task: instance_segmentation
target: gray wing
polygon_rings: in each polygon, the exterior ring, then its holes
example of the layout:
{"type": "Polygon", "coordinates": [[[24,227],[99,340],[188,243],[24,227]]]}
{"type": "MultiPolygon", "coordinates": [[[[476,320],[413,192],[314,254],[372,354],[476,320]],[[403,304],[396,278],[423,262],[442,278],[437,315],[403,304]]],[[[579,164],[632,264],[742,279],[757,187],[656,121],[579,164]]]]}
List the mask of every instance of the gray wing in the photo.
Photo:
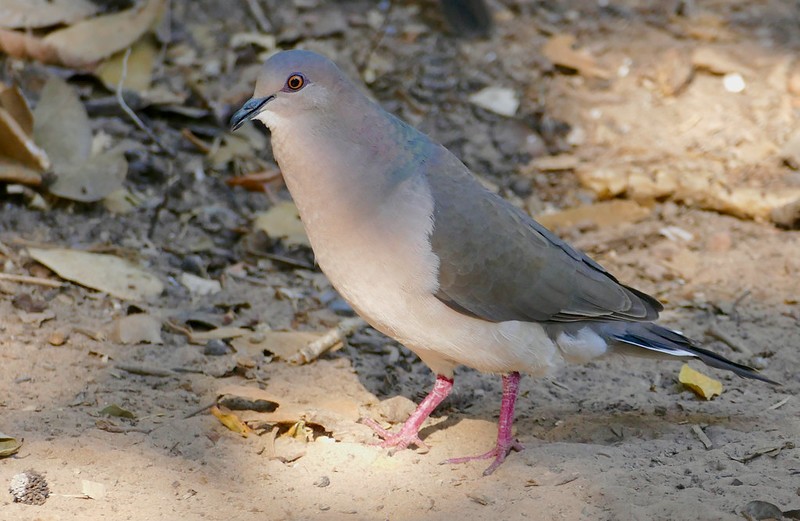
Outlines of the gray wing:
{"type": "Polygon", "coordinates": [[[453,308],[483,319],[496,322],[512,320],[569,322],[584,320],[613,320],[652,321],[663,308],[657,300],[632,288],[622,285],[600,265],[581,252],[573,248],[505,200],[483,188],[460,161],[443,148],[427,163],[425,172],[434,200],[434,224],[431,240],[433,250],[440,260],[438,298],[453,308]]]}

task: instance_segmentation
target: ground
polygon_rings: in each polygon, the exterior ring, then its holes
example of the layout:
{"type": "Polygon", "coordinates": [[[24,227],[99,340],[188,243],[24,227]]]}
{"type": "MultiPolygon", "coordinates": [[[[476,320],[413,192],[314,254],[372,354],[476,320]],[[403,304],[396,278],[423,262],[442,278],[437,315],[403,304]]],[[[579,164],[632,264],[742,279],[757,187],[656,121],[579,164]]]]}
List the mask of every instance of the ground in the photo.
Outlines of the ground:
{"type": "MultiPolygon", "coordinates": [[[[291,247],[252,232],[252,217],[286,195],[278,180],[265,195],[224,184],[231,175],[272,168],[269,150],[240,149],[229,162],[207,156],[180,136],[185,127],[206,140],[225,139],[225,119],[249,96],[262,47],[252,44],[232,49],[233,35],[259,31],[247,2],[172,2],[172,36],[159,81],[190,92],[185,103],[208,111],[196,120],[152,107],[140,109],[175,156],[170,158],[120,112],[98,110],[104,89],[84,76],[71,78],[89,108],[93,129],[141,143],[130,151],[127,185],[143,202],[129,214],[112,213],[102,205],[48,200],[48,209],[33,206],[25,195],[0,195],[0,257],[4,272],[60,279],[28,257],[28,247],[64,247],[116,253],[144,266],[166,283],[162,296],[137,305],[73,284],[57,288],[0,281],[0,432],[25,442],[18,454],[0,460],[0,489],[29,468],[44,474],[52,494],[41,507],[18,504],[0,490],[0,520],[153,519],[359,519],[370,520],[467,519],[737,520],[750,501],[768,501],[784,511],[800,508],[800,377],[800,233],[760,206],[766,198],[800,188],[800,178],[785,147],[795,129],[800,97],[798,7],[773,0],[754,2],[610,2],[491,0],[495,31],[485,40],[456,39],[444,25],[436,3],[403,1],[388,3],[313,1],[262,2],[280,48],[303,47],[323,51],[364,81],[377,101],[445,143],[494,189],[542,219],[626,283],[658,297],[666,306],[660,322],[704,342],[706,348],[757,368],[783,386],[772,386],[691,364],[724,384],[723,394],[706,402],[676,381],[681,364],[619,357],[566,368],[546,379],[523,378],[515,430],[526,451],[515,453],[490,477],[480,475],[486,464],[439,465],[448,458],[483,452],[494,443],[501,378],[464,368],[456,372],[454,392],[421,432],[431,451],[408,450],[389,455],[356,419],[366,415],[392,425],[431,388],[434,376],[411,352],[368,328],[354,334],[344,348],[303,367],[221,342],[193,344],[180,329],[224,326],[324,332],[348,314],[304,247],[291,247]],[[231,386],[248,386],[301,413],[279,421],[268,413],[238,412],[257,432],[245,438],[223,426],[207,409],[231,386]],[[162,344],[115,342],[113,323],[141,310],[163,321],[162,344]],[[509,88],[521,104],[512,117],[499,115],[468,102],[469,96],[487,86],[509,88]],[[559,34],[573,35],[582,66],[554,65],[543,49],[559,34]],[[177,281],[184,271],[222,281],[222,291],[210,296],[195,295],[177,281]],[[723,197],[744,187],[756,195],[744,206],[723,197]],[[134,414],[135,419],[104,416],[100,411],[113,403],[134,414]],[[105,491],[85,500],[83,480],[101,484],[105,491]],[[623,205],[593,207],[601,197],[623,200],[623,205]],[[586,212],[571,220],[558,210],[578,207],[586,212]],[[297,437],[287,436],[287,427],[304,417],[297,437]],[[724,87],[738,73],[745,90],[724,87]],[[697,59],[698,49],[717,54],[697,59]]],[[[45,74],[39,65],[20,63],[5,70],[22,78],[45,74]]]]}

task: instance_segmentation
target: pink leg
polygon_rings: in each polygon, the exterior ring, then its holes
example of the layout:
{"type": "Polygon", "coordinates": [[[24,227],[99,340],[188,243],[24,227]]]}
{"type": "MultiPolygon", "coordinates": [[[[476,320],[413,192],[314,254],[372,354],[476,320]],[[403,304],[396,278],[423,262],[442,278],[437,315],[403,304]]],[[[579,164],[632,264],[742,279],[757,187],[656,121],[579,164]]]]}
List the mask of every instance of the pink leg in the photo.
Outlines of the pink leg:
{"type": "Polygon", "coordinates": [[[513,450],[518,451],[524,450],[524,446],[512,437],[512,426],[514,418],[515,403],[518,393],[520,374],[516,371],[503,376],[503,390],[500,414],[498,425],[498,434],[495,448],[482,455],[449,459],[442,463],[447,464],[463,463],[475,460],[490,459],[494,458],[492,464],[483,472],[484,476],[492,474],[503,462],[508,454],[513,450]]]}
{"type": "Polygon", "coordinates": [[[419,439],[418,434],[422,424],[439,404],[445,399],[452,389],[454,380],[438,374],[433,389],[419,405],[403,425],[398,433],[392,433],[380,426],[373,419],[364,419],[363,423],[370,427],[384,440],[381,444],[382,447],[393,447],[394,451],[405,449],[410,445],[414,445],[420,448],[428,449],[427,445],[419,439]]]}

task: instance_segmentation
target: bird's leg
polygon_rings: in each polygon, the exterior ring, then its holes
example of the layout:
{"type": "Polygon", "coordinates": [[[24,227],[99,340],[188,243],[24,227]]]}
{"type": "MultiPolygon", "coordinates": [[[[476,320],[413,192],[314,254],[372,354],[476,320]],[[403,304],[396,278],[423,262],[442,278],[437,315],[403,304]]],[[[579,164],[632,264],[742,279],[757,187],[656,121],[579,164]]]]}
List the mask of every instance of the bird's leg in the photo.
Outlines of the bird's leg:
{"type": "Polygon", "coordinates": [[[410,445],[414,445],[420,448],[428,449],[427,445],[421,441],[418,435],[421,426],[434,410],[448,395],[452,389],[454,380],[441,375],[437,375],[433,389],[423,400],[403,425],[399,432],[393,433],[381,427],[373,419],[366,419],[362,421],[384,440],[381,444],[382,447],[393,447],[395,451],[405,449],[410,445]]]}
{"type": "Polygon", "coordinates": [[[511,451],[521,451],[525,448],[520,442],[512,437],[512,431],[515,403],[517,398],[520,376],[519,372],[513,372],[503,376],[503,390],[499,421],[498,422],[498,434],[495,448],[481,455],[456,458],[447,460],[442,464],[450,464],[463,463],[475,460],[490,459],[494,458],[492,464],[484,471],[483,475],[488,475],[492,473],[500,466],[511,451]]]}

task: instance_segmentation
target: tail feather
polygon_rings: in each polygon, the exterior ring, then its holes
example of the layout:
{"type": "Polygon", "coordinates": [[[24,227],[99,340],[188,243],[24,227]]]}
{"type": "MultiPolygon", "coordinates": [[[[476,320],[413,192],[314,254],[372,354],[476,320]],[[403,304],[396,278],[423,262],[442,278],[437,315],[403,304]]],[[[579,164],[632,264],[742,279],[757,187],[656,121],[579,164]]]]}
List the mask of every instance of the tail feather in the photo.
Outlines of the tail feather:
{"type": "Polygon", "coordinates": [[[763,376],[754,368],[731,361],[720,355],[700,347],[692,340],[677,332],[652,323],[617,323],[608,325],[609,331],[605,332],[608,339],[627,345],[642,348],[649,351],[682,358],[697,358],[709,366],[730,371],[741,377],[758,380],[775,385],[781,384],[763,376]]]}

